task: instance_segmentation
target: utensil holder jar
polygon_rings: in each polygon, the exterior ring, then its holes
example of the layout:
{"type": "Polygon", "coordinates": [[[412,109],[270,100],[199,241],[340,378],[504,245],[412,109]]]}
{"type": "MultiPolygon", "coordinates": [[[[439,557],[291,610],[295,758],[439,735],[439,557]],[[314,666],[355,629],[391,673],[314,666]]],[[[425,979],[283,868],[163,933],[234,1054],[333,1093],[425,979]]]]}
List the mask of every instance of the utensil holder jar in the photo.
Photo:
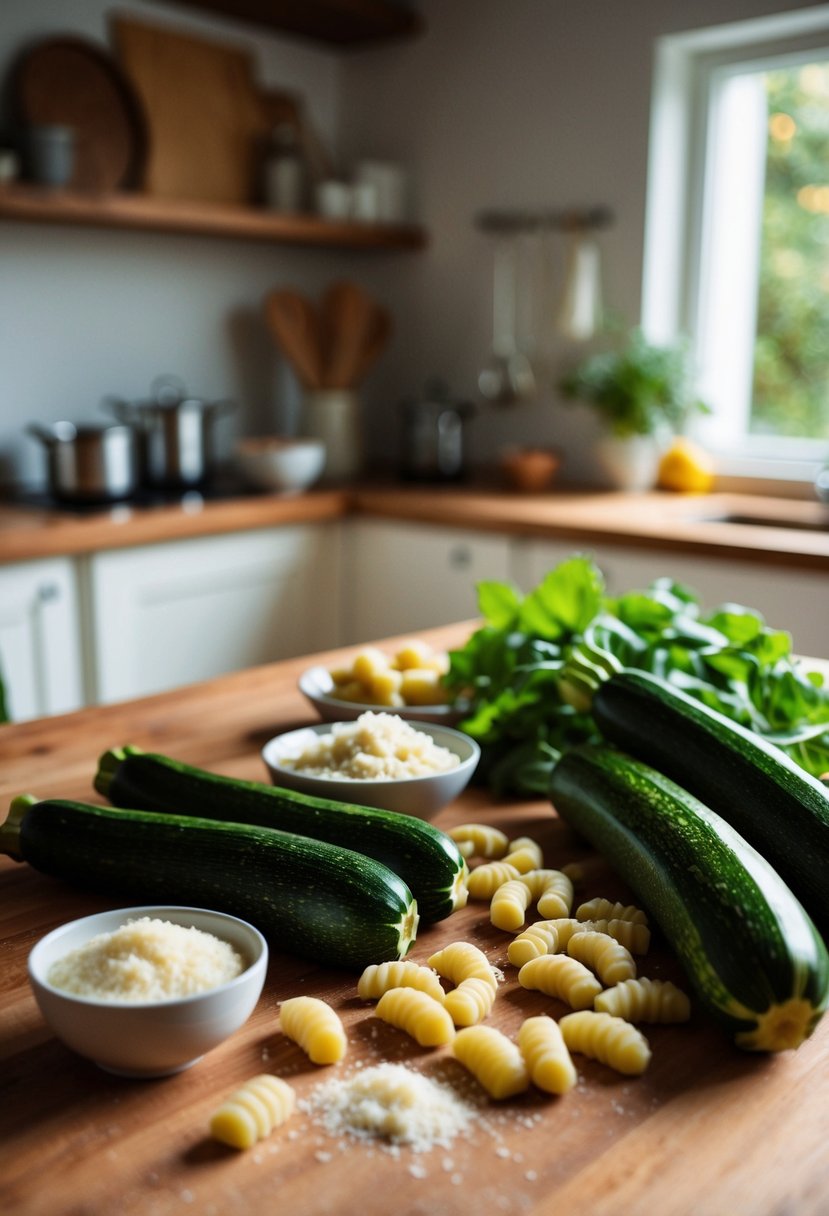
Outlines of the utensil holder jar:
{"type": "Polygon", "coordinates": [[[305,392],[302,404],[301,431],[304,436],[322,440],[326,447],[324,481],[346,481],[355,478],[362,472],[364,464],[364,444],[360,398],[357,392],[343,388],[305,392]]]}

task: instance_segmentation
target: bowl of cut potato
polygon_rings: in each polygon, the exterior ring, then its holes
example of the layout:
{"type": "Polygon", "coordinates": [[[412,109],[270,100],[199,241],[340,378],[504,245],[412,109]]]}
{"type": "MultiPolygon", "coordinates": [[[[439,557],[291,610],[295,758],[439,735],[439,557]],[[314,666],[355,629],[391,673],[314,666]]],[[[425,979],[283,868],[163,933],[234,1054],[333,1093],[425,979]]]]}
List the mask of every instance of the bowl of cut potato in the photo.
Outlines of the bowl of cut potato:
{"type": "Polygon", "coordinates": [[[448,654],[414,638],[389,653],[375,646],[365,646],[357,649],[348,664],[330,669],[320,665],[307,669],[298,680],[299,689],[324,721],[354,721],[367,710],[388,710],[409,721],[433,722],[450,726],[458,722],[465,716],[463,708],[449,703],[449,695],[441,680],[449,665],[448,654]]]}

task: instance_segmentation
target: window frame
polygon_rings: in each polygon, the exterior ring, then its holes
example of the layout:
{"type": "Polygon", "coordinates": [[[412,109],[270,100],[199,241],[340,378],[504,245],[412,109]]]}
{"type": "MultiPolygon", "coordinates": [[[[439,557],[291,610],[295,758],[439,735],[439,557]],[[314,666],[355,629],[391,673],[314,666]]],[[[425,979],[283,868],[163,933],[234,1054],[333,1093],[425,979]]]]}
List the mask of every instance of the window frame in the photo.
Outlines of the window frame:
{"type": "MultiPolygon", "coordinates": [[[[785,63],[807,62],[816,55],[829,59],[829,4],[810,9],[661,37],[656,43],[650,131],[642,297],[642,327],[653,341],[669,343],[686,334],[695,348],[700,340],[699,307],[704,280],[705,212],[711,184],[707,177],[712,108],[711,99],[724,77],[740,72],[760,71],[785,63]]],[[[762,452],[763,441],[747,437],[741,453],[726,447],[717,452],[704,419],[697,430],[716,456],[720,472],[731,477],[810,483],[829,456],[829,446],[822,440],[776,439],[774,458],[762,452]]]]}

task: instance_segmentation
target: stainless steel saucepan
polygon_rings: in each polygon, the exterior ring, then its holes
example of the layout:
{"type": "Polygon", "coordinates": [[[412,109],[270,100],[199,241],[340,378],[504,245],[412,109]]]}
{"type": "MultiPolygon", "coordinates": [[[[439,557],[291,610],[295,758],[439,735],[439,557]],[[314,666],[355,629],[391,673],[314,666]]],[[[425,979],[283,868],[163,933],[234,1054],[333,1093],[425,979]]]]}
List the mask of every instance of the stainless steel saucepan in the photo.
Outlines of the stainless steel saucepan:
{"type": "Polygon", "coordinates": [[[168,490],[198,487],[208,481],[215,472],[218,456],[214,425],[219,417],[236,407],[232,401],[208,401],[189,395],[184,384],[174,376],[162,376],[153,381],[150,400],[128,402],[110,396],[104,403],[118,419],[134,427],[138,438],[142,482],[149,487],[168,490]]]}
{"type": "Polygon", "coordinates": [[[138,461],[135,434],[130,426],[115,422],[94,422],[79,424],[66,421],[60,421],[50,425],[30,424],[26,431],[44,444],[47,455],[48,485],[50,493],[61,501],[76,503],[107,503],[129,499],[137,490],[139,483],[138,461]]]}

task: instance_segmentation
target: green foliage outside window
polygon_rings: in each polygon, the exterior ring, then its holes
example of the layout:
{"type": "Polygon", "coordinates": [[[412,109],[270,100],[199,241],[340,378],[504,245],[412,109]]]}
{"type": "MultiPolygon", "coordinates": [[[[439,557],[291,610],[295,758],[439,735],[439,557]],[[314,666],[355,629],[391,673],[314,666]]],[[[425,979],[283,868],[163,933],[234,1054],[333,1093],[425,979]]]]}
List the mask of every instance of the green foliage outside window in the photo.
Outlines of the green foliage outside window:
{"type": "Polygon", "coordinates": [[[753,434],[829,439],[829,62],[770,72],[765,77],[769,108],[769,134],[763,219],[753,400],[750,429],[753,434]]]}

